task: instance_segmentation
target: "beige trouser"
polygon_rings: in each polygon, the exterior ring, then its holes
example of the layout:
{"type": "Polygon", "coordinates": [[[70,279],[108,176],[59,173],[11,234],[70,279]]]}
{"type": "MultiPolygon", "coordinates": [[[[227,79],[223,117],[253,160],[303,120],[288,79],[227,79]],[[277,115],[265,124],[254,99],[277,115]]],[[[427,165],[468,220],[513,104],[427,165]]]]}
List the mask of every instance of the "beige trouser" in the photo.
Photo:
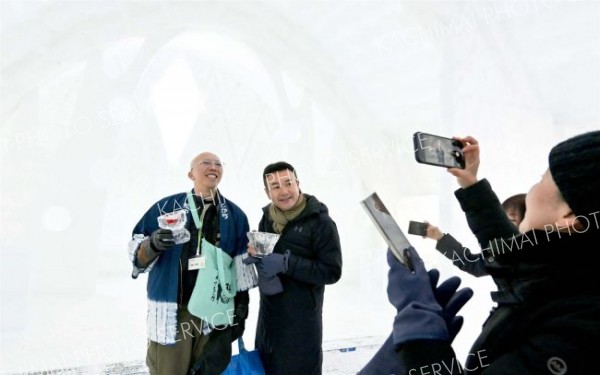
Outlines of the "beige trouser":
{"type": "Polygon", "coordinates": [[[208,340],[208,336],[201,333],[202,321],[198,318],[191,315],[186,308],[180,308],[177,313],[178,317],[178,326],[175,345],[162,345],[150,340],[149,343],[147,353],[146,363],[152,375],[187,375],[191,367],[200,357],[208,340]]]}

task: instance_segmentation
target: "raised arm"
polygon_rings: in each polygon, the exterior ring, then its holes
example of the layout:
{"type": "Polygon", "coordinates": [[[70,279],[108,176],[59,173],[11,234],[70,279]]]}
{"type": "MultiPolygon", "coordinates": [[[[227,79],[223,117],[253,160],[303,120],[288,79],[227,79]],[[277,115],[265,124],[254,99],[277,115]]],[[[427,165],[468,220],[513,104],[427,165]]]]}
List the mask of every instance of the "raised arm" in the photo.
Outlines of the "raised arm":
{"type": "Polygon", "coordinates": [[[483,248],[487,247],[491,239],[509,237],[518,233],[517,229],[508,218],[503,209],[499,200],[487,180],[479,180],[477,174],[480,162],[479,156],[480,148],[477,140],[472,137],[456,138],[464,144],[462,149],[465,161],[465,169],[451,168],[447,171],[455,176],[461,188],[456,191],[455,195],[459,201],[468,221],[469,226],[483,248]]]}

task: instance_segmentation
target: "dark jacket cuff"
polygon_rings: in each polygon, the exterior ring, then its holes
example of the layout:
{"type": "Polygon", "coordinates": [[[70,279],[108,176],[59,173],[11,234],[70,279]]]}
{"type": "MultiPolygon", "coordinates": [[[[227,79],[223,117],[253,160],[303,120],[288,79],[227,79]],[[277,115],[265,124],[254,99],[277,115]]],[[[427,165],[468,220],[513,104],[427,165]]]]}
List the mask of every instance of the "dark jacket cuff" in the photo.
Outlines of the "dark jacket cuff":
{"type": "Polygon", "coordinates": [[[489,182],[487,179],[483,179],[467,188],[462,188],[455,191],[455,195],[459,202],[463,211],[468,212],[479,209],[486,206],[491,203],[501,204],[493,191],[489,182]]]}
{"type": "Polygon", "coordinates": [[[402,361],[405,365],[408,374],[418,374],[430,372],[442,375],[457,374],[462,374],[462,367],[459,363],[453,350],[449,342],[440,340],[415,340],[404,343],[398,353],[402,361]]]}
{"type": "Polygon", "coordinates": [[[454,237],[449,234],[444,234],[444,235],[441,239],[437,241],[436,248],[437,250],[441,252],[448,251],[459,251],[463,248],[462,244],[457,241],[454,237]]]}

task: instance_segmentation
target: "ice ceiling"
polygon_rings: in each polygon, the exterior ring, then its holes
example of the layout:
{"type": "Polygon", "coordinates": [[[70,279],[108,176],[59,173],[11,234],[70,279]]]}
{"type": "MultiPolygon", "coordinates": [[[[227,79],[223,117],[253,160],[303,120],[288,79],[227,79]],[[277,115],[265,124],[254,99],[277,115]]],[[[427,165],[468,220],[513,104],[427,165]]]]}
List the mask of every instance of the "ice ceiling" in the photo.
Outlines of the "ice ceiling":
{"type": "MultiPolygon", "coordinates": [[[[221,191],[245,210],[255,228],[266,200],[259,175],[267,163],[285,159],[297,167],[303,190],[316,195],[328,205],[342,236],[345,260],[343,281],[329,290],[334,299],[346,294],[365,298],[376,289],[384,302],[385,262],[382,242],[357,202],[377,190],[403,226],[411,219],[429,219],[476,248],[452,193],[457,185],[444,170],[415,163],[411,135],[418,130],[447,136],[471,134],[482,142],[481,176],[489,178],[501,198],[527,190],[543,173],[549,148],[565,137],[600,126],[600,4],[595,1],[517,1],[230,1],[214,2],[192,1],[1,1],[1,251],[3,354],[17,343],[32,352],[28,338],[43,324],[36,312],[57,299],[71,322],[88,309],[79,302],[105,303],[100,288],[109,280],[119,286],[130,282],[126,246],[132,227],[144,211],[160,197],[192,187],[186,176],[189,160],[201,151],[213,150],[227,163],[221,191]]],[[[428,263],[441,268],[446,275],[458,272],[432,250],[433,244],[418,238],[414,241],[428,263]]],[[[467,313],[482,320],[491,305],[486,289],[467,313]]],[[[111,295],[116,305],[130,303],[131,295],[115,290],[111,295]]],[[[141,316],[120,315],[125,320],[142,321],[141,316]]],[[[343,326],[329,335],[342,336],[343,326]]],[[[481,281],[464,278],[472,286],[481,281]]]]}

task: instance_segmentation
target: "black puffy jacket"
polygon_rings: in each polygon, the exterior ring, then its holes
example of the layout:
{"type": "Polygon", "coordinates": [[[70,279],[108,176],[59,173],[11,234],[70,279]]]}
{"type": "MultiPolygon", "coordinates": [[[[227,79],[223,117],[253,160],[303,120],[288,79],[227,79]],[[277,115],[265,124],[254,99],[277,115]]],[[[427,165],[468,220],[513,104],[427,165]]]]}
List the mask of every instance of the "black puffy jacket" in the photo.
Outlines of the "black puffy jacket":
{"type": "MultiPolygon", "coordinates": [[[[486,269],[499,287],[499,291],[491,295],[498,304],[484,325],[481,333],[469,352],[464,368],[466,374],[587,374],[598,373],[595,343],[600,342],[600,293],[597,270],[600,258],[600,212],[590,213],[587,228],[577,233],[533,230],[519,235],[504,213],[487,180],[483,180],[466,189],[460,189],[456,193],[471,229],[478,239],[486,256],[493,256],[494,261],[485,265],[486,269]]],[[[421,365],[425,371],[440,368],[442,358],[451,350],[447,343],[422,341],[405,344],[400,354],[411,374],[418,374],[421,365]]],[[[458,373],[441,370],[440,374],[458,373]]]]}
{"type": "MultiPolygon", "coordinates": [[[[342,264],[341,245],[336,225],[329,215],[327,207],[313,196],[305,194],[306,208],[299,216],[287,224],[274,249],[275,253],[285,253],[288,249],[291,253],[287,273],[279,275],[284,289],[283,293],[271,296],[261,294],[256,339],[256,346],[260,351],[267,375],[321,374],[322,360],[322,313],[325,285],[337,282],[341,278],[342,264]]],[[[259,225],[259,230],[274,233],[267,205],[259,225]]]]}

